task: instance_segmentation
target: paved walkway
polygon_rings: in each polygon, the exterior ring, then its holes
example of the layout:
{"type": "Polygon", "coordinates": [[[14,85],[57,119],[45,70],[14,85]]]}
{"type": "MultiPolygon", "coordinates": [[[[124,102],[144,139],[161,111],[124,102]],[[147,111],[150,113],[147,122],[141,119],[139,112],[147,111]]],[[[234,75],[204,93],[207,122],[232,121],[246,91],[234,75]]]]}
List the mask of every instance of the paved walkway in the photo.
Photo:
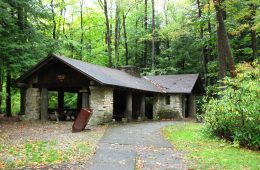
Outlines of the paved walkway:
{"type": "Polygon", "coordinates": [[[150,170],[159,170],[170,169],[172,170],[187,169],[185,163],[182,159],[182,154],[179,152],[173,150],[171,144],[162,137],[161,134],[160,129],[165,126],[175,124],[179,122],[144,122],[140,123],[133,123],[121,125],[117,125],[109,128],[105,135],[101,140],[95,156],[91,161],[87,169],[94,170],[132,170],[136,169],[137,164],[137,169],[150,170]]]}

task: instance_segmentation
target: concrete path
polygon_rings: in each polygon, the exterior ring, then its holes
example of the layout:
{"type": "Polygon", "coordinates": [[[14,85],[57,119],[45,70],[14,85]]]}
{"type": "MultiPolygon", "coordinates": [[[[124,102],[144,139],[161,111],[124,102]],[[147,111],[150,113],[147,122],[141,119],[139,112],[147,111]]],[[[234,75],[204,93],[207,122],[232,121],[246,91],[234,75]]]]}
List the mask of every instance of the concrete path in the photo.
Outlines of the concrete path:
{"type": "Polygon", "coordinates": [[[148,170],[152,170],[177,169],[188,169],[185,163],[182,158],[182,153],[172,150],[172,145],[162,137],[160,130],[163,127],[169,125],[173,125],[179,122],[144,122],[140,123],[133,123],[120,125],[116,125],[108,129],[105,135],[101,140],[95,156],[91,161],[87,169],[94,170],[130,170],[139,169],[148,170]]]}

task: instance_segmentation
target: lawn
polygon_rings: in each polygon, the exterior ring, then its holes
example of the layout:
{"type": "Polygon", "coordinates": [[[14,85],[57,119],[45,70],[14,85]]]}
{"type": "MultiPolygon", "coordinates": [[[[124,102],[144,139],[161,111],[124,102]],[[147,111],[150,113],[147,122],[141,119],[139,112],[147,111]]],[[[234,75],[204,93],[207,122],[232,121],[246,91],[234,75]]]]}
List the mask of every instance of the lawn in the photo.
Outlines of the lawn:
{"type": "Polygon", "coordinates": [[[256,170],[260,169],[260,152],[253,151],[246,149],[239,148],[239,147],[228,142],[222,140],[210,138],[202,132],[203,124],[195,123],[185,123],[181,124],[177,124],[173,126],[164,127],[163,132],[167,139],[173,144],[175,149],[183,151],[186,156],[185,157],[190,163],[190,168],[193,169],[235,169],[233,170],[246,169],[256,170]]]}
{"type": "Polygon", "coordinates": [[[34,122],[27,122],[5,123],[0,123],[0,169],[15,169],[20,168],[22,169],[26,167],[31,168],[41,168],[50,169],[54,166],[59,169],[59,166],[64,166],[64,164],[75,164],[82,163],[86,164],[87,162],[95,152],[96,147],[98,142],[105,132],[106,126],[94,127],[91,130],[78,133],[71,133],[72,122],[62,122],[58,123],[52,122],[44,122],[36,121],[34,122]]]}

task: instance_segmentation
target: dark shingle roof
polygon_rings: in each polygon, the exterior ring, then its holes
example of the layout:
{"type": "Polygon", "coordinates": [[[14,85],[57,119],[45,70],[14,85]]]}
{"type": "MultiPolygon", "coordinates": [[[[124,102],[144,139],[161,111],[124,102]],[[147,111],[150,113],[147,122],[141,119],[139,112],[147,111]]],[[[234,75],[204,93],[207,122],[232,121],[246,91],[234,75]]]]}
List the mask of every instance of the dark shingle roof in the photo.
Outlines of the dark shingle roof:
{"type": "Polygon", "coordinates": [[[124,87],[134,89],[153,92],[160,92],[160,91],[156,86],[152,84],[148,81],[146,79],[132,76],[129,74],[123,71],[117,70],[119,69],[114,69],[101,66],[92,64],[78,60],[73,59],[62,56],[59,56],[55,55],[55,57],[56,57],[69,65],[74,67],[80,71],[84,74],[85,74],[97,81],[103,83],[101,84],[116,86],[124,87]]]}
{"type": "Polygon", "coordinates": [[[152,76],[146,76],[145,78],[149,80],[153,83],[156,84],[167,93],[191,93],[199,77],[199,74],[181,74],[177,75],[170,75],[152,76]]]}
{"type": "Polygon", "coordinates": [[[52,54],[48,58],[44,60],[37,65],[19,78],[16,82],[17,84],[22,83],[32,75],[36,73],[42,67],[47,64],[51,61],[56,59],[62,62],[80,72],[91,79],[101,84],[121,87],[139,90],[150,92],[163,93],[191,93],[191,92],[197,81],[199,76],[198,74],[187,74],[173,75],[153,76],[139,77],[135,77],[123,71],[117,69],[109,68],[85,62],[78,60],[52,54]]]}

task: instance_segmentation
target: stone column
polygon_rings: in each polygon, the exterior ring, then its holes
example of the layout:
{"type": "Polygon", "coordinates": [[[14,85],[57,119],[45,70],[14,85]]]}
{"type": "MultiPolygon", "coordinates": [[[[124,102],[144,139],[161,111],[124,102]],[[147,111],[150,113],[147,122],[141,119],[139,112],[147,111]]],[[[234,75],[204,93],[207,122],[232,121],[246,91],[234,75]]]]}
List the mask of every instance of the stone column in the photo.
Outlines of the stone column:
{"type": "Polygon", "coordinates": [[[48,115],[48,90],[46,88],[42,88],[41,93],[41,120],[48,120],[49,116],[48,115]]]}
{"type": "Polygon", "coordinates": [[[113,89],[112,87],[100,86],[90,86],[90,99],[89,97],[90,108],[93,109],[93,113],[90,119],[89,124],[92,125],[96,125],[105,123],[110,122],[112,121],[113,113],[113,89]]]}
{"type": "Polygon", "coordinates": [[[82,95],[82,108],[89,108],[89,93],[85,92],[83,92],[82,95]]]}
{"type": "Polygon", "coordinates": [[[153,106],[153,120],[158,120],[158,113],[160,110],[162,106],[161,101],[162,103],[162,96],[158,94],[156,94],[154,95],[153,106]]]}
{"type": "Polygon", "coordinates": [[[126,95],[126,105],[125,116],[127,119],[127,120],[131,121],[132,119],[132,92],[128,92],[126,95]]]}
{"type": "Polygon", "coordinates": [[[26,90],[25,105],[25,116],[24,114],[22,118],[28,120],[35,120],[39,119],[40,115],[41,97],[40,90],[37,88],[29,88],[26,90]]]}
{"type": "Polygon", "coordinates": [[[189,103],[188,101],[189,105],[188,108],[189,106],[189,116],[193,117],[194,115],[195,117],[196,109],[196,96],[193,94],[192,93],[189,97],[189,103]]]}
{"type": "Polygon", "coordinates": [[[143,94],[141,94],[141,98],[140,109],[140,116],[143,120],[145,117],[145,95],[143,94]]]}
{"type": "Polygon", "coordinates": [[[185,97],[184,95],[180,94],[175,94],[174,96],[173,94],[174,101],[173,110],[179,113],[180,118],[183,118],[183,106],[185,103],[183,101],[183,97],[185,97]]]}

